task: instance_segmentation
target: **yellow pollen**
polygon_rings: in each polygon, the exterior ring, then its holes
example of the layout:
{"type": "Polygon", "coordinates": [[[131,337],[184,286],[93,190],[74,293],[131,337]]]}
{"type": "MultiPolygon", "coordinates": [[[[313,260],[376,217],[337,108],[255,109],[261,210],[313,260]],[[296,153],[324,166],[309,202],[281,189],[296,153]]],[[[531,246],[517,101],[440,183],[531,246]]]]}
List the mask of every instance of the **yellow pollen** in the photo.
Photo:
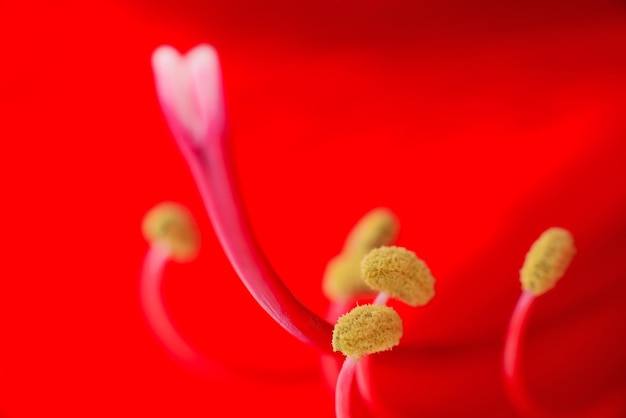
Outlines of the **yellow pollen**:
{"type": "Polygon", "coordinates": [[[334,351],[340,351],[345,355],[357,359],[364,355],[389,350],[398,345],[403,332],[402,320],[394,309],[387,306],[373,305],[365,305],[357,307],[340,317],[334,328],[332,342],[334,351]]]}
{"type": "Polygon", "coordinates": [[[368,285],[374,289],[385,292],[389,295],[402,301],[411,306],[422,306],[426,304],[433,298],[435,293],[434,288],[435,280],[426,264],[412,252],[404,248],[392,246],[393,247],[380,247],[369,252],[363,259],[361,263],[362,278],[368,285]]]}
{"type": "Polygon", "coordinates": [[[176,203],[170,202],[164,202],[157,205],[148,212],[144,217],[142,224],[142,231],[144,236],[147,241],[153,244],[159,241],[165,243],[169,246],[171,258],[177,261],[184,262],[193,259],[198,253],[200,246],[200,239],[197,226],[190,212],[184,207],[176,203]]]}
{"type": "Polygon", "coordinates": [[[540,295],[546,292],[555,286],[556,282],[564,275],[576,252],[573,236],[568,230],[561,228],[554,227],[543,232],[539,238],[534,242],[526,256],[522,269],[520,271],[520,279],[523,289],[531,292],[535,295],[540,295]]]}
{"type": "Polygon", "coordinates": [[[344,253],[356,253],[362,256],[372,249],[385,245],[393,244],[397,237],[399,230],[399,222],[396,216],[390,210],[383,208],[377,208],[364,215],[351,231],[348,236],[345,243],[344,248],[344,253]]]}
{"type": "Polygon", "coordinates": [[[363,294],[367,294],[373,291],[361,278],[360,264],[362,257],[374,248],[395,242],[399,229],[399,222],[397,218],[390,210],[383,208],[377,208],[364,215],[347,236],[342,253],[335,257],[328,264],[324,276],[322,287],[325,295],[331,300],[336,301],[363,294]]]}
{"type": "Polygon", "coordinates": [[[328,298],[335,301],[345,299],[356,295],[372,293],[374,291],[361,279],[360,264],[360,257],[356,255],[352,255],[343,253],[333,258],[327,265],[323,280],[323,291],[328,298]]]}

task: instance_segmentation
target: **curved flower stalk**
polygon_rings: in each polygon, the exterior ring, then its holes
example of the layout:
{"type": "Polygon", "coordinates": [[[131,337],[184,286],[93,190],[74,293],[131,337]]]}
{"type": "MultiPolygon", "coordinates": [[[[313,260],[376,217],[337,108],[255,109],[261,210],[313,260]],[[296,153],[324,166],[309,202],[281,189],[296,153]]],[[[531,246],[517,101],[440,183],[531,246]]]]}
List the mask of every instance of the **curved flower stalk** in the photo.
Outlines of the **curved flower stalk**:
{"type": "MultiPolygon", "coordinates": [[[[395,230],[385,236],[383,241],[370,241],[360,234],[357,240],[348,239],[342,253],[330,263],[324,283],[325,294],[333,301],[326,320],[317,316],[299,302],[275,273],[251,233],[236,192],[225,142],[225,122],[222,92],[217,58],[211,47],[202,46],[183,57],[167,46],[156,51],[153,62],[160,100],[169,125],[192,171],[222,246],[242,281],[261,306],[285,329],[297,338],[317,348],[326,356],[330,354],[330,341],[334,339],[331,321],[349,306],[352,300],[367,288],[353,274],[356,260],[365,253],[365,246],[374,254],[378,254],[374,247],[395,240],[395,230]],[[202,84],[202,76],[212,78],[207,85],[202,84]],[[336,277],[350,277],[343,281],[336,277]]],[[[472,331],[457,325],[459,336],[450,340],[456,343],[449,352],[440,353],[436,347],[420,349],[420,339],[408,334],[409,341],[391,353],[373,355],[374,351],[353,352],[341,367],[337,358],[329,357],[322,361],[324,374],[329,381],[336,383],[336,412],[339,417],[366,416],[371,413],[387,416],[413,416],[419,409],[407,398],[414,396],[410,385],[404,384],[391,388],[381,382],[389,382],[394,369],[404,371],[402,382],[410,382],[414,376],[410,372],[419,370],[410,362],[434,360],[434,368],[454,356],[466,368],[491,367],[490,352],[501,351],[499,344],[490,339],[487,331],[498,323],[488,317],[477,338],[483,345],[465,347],[461,342],[465,343],[472,331]],[[352,409],[355,403],[366,407],[362,413],[352,409]],[[355,378],[358,394],[351,393],[355,378]]],[[[505,385],[511,396],[511,404],[498,403],[493,416],[520,414],[528,416],[543,416],[543,409],[534,407],[525,395],[517,367],[525,322],[518,319],[526,317],[533,300],[524,294],[511,327],[504,357],[508,380],[505,385]]],[[[420,281],[413,282],[402,276],[393,289],[384,289],[375,302],[382,309],[388,295],[402,299],[411,305],[422,305],[432,298],[420,281]]],[[[620,417],[626,408],[612,398],[612,402],[598,404],[591,414],[601,410],[609,417],[620,417]]],[[[467,286],[455,292],[449,291],[448,296],[454,303],[467,299],[467,286]]],[[[360,325],[350,322],[346,327],[360,335],[354,339],[356,345],[369,341],[358,332],[360,325]]],[[[427,319],[442,311],[442,303],[429,304],[427,319]]],[[[383,351],[395,345],[400,338],[393,331],[391,340],[384,338],[383,351]]],[[[394,272],[405,272],[403,258],[394,256],[394,272]]],[[[374,273],[366,286],[378,289],[380,276],[374,273]]],[[[372,271],[380,272],[389,258],[386,254],[372,271]]],[[[477,401],[473,408],[487,416],[486,408],[477,401]]],[[[425,266],[412,266],[413,271],[429,271],[425,266]]],[[[392,315],[384,318],[383,323],[395,324],[392,315]]],[[[401,307],[397,309],[400,317],[408,311],[401,307]]],[[[379,247],[383,254],[392,247],[379,247]]],[[[625,392],[619,387],[616,399],[625,392]]],[[[466,312],[470,318],[477,318],[472,312],[466,312]]],[[[407,327],[416,328],[417,320],[407,327]]],[[[450,319],[443,318],[444,323],[450,324],[450,319]]],[[[394,324],[389,329],[399,329],[394,324]]],[[[430,409],[430,415],[438,415],[430,409]]]]}
{"type": "Polygon", "coordinates": [[[203,45],[194,49],[185,58],[169,47],[161,47],[153,54],[153,65],[158,95],[168,123],[189,166],[197,183],[218,237],[227,255],[242,281],[252,295],[259,303],[280,325],[297,338],[329,353],[332,325],[308,309],[297,300],[274,271],[261,250],[249,226],[234,185],[227,149],[224,104],[218,56],[211,46],[203,45]]]}

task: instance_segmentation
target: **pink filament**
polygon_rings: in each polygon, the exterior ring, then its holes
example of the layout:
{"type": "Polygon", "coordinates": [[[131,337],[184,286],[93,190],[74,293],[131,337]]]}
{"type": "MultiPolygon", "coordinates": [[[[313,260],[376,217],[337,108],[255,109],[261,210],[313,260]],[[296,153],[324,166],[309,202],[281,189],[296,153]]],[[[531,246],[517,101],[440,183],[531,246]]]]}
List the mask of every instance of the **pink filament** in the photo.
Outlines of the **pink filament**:
{"type": "Polygon", "coordinates": [[[531,292],[524,291],[520,296],[511,317],[506,336],[503,357],[503,371],[504,381],[508,395],[513,405],[523,416],[536,417],[544,416],[543,411],[538,411],[537,408],[530,399],[523,384],[520,374],[521,366],[521,359],[522,337],[526,328],[535,297],[531,292]]]}
{"type": "MultiPolygon", "coordinates": [[[[228,258],[249,292],[267,313],[288,332],[300,340],[324,352],[331,353],[332,325],[311,311],[298,301],[275,272],[260,248],[250,228],[236,189],[227,149],[226,134],[208,129],[205,140],[199,143],[183,125],[172,108],[175,104],[169,103],[166,94],[159,94],[162,107],[169,125],[191,170],[209,214],[217,236],[228,258]]],[[[155,65],[154,69],[157,85],[161,86],[161,90],[168,88],[167,80],[158,79],[168,72],[155,65]]],[[[199,86],[198,74],[202,71],[194,71],[192,86],[194,97],[205,94],[199,86]]]]}
{"type": "Polygon", "coordinates": [[[352,416],[350,408],[350,397],[353,380],[358,361],[350,357],[347,357],[344,362],[338,376],[336,387],[335,410],[337,418],[349,418],[352,416]]]}
{"type": "Polygon", "coordinates": [[[536,297],[530,292],[524,291],[520,296],[510,320],[506,336],[503,355],[503,377],[507,393],[512,404],[522,416],[532,418],[551,418],[560,417],[564,418],[585,417],[624,417],[626,402],[622,389],[617,391],[596,404],[585,410],[574,413],[570,411],[549,411],[540,405],[534,402],[524,386],[521,374],[522,366],[522,356],[523,338],[536,297]]]}
{"type": "MultiPolygon", "coordinates": [[[[341,368],[337,379],[335,397],[336,418],[349,418],[352,416],[350,408],[350,396],[355,374],[357,373],[358,365],[360,360],[356,360],[347,356],[341,368]]],[[[373,408],[371,393],[365,382],[362,378],[358,386],[361,397],[370,408],[373,408]]],[[[389,298],[388,294],[384,292],[379,292],[373,302],[372,305],[385,306],[389,298]]]]}
{"type": "Polygon", "coordinates": [[[161,289],[162,285],[162,274],[165,266],[169,259],[169,251],[166,245],[154,245],[148,251],[145,257],[141,277],[139,290],[141,307],[147,322],[154,333],[165,349],[182,365],[191,371],[202,374],[208,371],[213,378],[224,378],[224,370],[219,367],[206,371],[206,366],[214,366],[202,358],[183,338],[174,327],[162,303],[161,289]]]}
{"type": "Polygon", "coordinates": [[[318,373],[313,367],[306,369],[295,369],[280,371],[269,368],[247,367],[222,363],[205,356],[194,349],[175,328],[163,304],[162,291],[163,270],[169,259],[169,248],[164,244],[157,243],[150,248],[145,257],[139,286],[140,302],[145,318],[151,329],[161,344],[177,362],[190,371],[201,376],[222,381],[237,381],[241,379],[253,379],[264,383],[277,384],[285,383],[290,384],[311,380],[317,377],[318,373]]]}

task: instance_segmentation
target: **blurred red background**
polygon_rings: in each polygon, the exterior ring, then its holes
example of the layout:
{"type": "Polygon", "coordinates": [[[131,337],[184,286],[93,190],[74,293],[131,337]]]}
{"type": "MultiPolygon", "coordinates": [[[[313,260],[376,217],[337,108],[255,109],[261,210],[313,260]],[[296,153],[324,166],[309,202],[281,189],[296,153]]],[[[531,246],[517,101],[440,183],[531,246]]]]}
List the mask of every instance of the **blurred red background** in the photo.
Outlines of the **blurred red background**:
{"type": "MultiPolygon", "coordinates": [[[[183,1],[0,1],[0,92],[1,184],[4,239],[0,288],[0,413],[7,417],[54,416],[186,416],[286,415],[305,406],[311,416],[331,416],[332,400],[320,384],[290,388],[225,385],[188,374],[169,358],[149,332],[137,304],[137,278],[145,246],[139,227],[144,212],[162,199],[183,202],[197,216],[203,235],[203,250],[197,262],[168,267],[164,300],[182,334],[208,355],[283,368],[316,360],[316,353],[290,338],[262,312],[235,277],[215,238],[188,171],[165,125],[154,92],[149,55],[160,44],[170,44],[184,51],[203,41],[215,45],[221,53],[233,138],[233,154],[243,196],[253,226],[272,263],[302,301],[320,314],[327,308],[319,286],[325,263],[340,250],[346,231],[369,208],[385,204],[399,214],[405,228],[400,239],[415,246],[437,274],[445,277],[481,252],[543,179],[601,146],[603,136],[623,141],[626,97],[626,6],[621,2],[462,2],[391,2],[183,1]]],[[[615,168],[616,182],[598,186],[603,197],[622,185],[623,169],[615,168]]],[[[624,208],[623,189],[603,205],[624,208]]],[[[512,289],[501,303],[512,305],[516,297],[512,289]]],[[[526,248],[528,240],[513,245],[516,250],[526,248]]],[[[508,255],[522,262],[523,252],[508,255]]],[[[623,219],[617,208],[611,219],[623,219]]]]}

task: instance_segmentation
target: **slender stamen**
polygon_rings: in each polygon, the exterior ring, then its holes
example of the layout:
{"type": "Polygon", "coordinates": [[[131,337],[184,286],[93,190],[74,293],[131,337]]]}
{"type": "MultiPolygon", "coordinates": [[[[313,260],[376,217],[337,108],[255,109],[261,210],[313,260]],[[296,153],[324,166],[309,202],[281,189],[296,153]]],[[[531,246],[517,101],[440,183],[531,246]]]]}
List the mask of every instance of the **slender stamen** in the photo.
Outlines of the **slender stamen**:
{"type": "Polygon", "coordinates": [[[386,306],[388,295],[381,291],[375,299],[374,304],[370,305],[359,306],[338,320],[334,333],[333,346],[347,355],[340,370],[337,380],[335,394],[335,408],[337,418],[350,418],[352,414],[350,408],[350,396],[356,370],[360,360],[373,353],[386,350],[398,344],[402,333],[402,322],[393,309],[386,306]]]}
{"type": "Polygon", "coordinates": [[[521,415],[529,418],[580,417],[596,417],[619,416],[624,410],[624,401],[623,394],[611,394],[598,403],[586,409],[574,412],[570,411],[552,411],[533,400],[523,382],[522,369],[523,337],[526,331],[531,313],[538,297],[553,288],[558,281],[565,273],[575,253],[574,241],[570,232],[561,228],[550,228],[542,234],[532,246],[525,259],[524,265],[520,271],[520,278],[523,289],[511,317],[507,330],[503,355],[503,376],[506,390],[510,400],[521,415]]]}
{"type": "Polygon", "coordinates": [[[530,399],[524,387],[520,373],[522,369],[521,364],[521,357],[523,336],[529,319],[529,315],[533,306],[536,297],[529,291],[523,291],[516,305],[508,326],[504,348],[503,363],[503,370],[506,389],[509,397],[516,409],[525,416],[532,417],[538,417],[543,416],[543,411],[538,410],[536,406],[530,399]]]}
{"type": "Polygon", "coordinates": [[[235,186],[224,128],[192,131],[187,127],[201,125],[202,120],[223,120],[224,106],[221,97],[221,75],[213,67],[202,69],[202,63],[215,61],[198,59],[212,51],[203,47],[202,52],[190,53],[189,57],[199,61],[186,63],[193,71],[189,69],[185,72],[185,61],[180,58],[172,57],[170,48],[163,54],[163,49],[155,51],[153,65],[160,100],[169,125],[191,170],[209,214],[217,236],[228,258],[247,289],[266,312],[287,331],[299,339],[325,352],[331,352],[332,325],[303,305],[289,290],[270,265],[251,230],[235,186]],[[169,77],[169,66],[184,66],[177,75],[186,79],[192,93],[187,99],[196,102],[200,111],[208,109],[216,112],[220,117],[202,115],[199,122],[194,124],[183,124],[174,108],[177,104],[169,101],[168,89],[178,87],[169,77]],[[204,75],[206,83],[220,87],[220,92],[211,92],[203,88],[200,75],[204,75]],[[204,95],[220,95],[217,100],[203,100],[204,95]],[[198,142],[197,132],[202,132],[206,135],[198,142]],[[200,104],[211,103],[209,107],[200,104]]]}
{"type": "MultiPolygon", "coordinates": [[[[400,328],[400,334],[396,337],[393,330],[396,319],[386,305],[391,295],[413,305],[428,303],[434,295],[434,280],[427,266],[411,252],[403,248],[393,247],[380,247],[369,252],[363,259],[361,264],[363,277],[369,285],[371,281],[380,290],[372,305],[359,306],[338,320],[333,339],[333,346],[348,356],[341,368],[336,387],[336,413],[338,418],[349,418],[351,414],[349,400],[354,378],[359,369],[360,360],[373,353],[389,349],[397,344],[401,335],[401,320],[397,317],[400,328]]],[[[374,409],[371,393],[363,378],[358,378],[358,388],[362,399],[370,408],[374,409]]]]}
{"type": "Polygon", "coordinates": [[[163,303],[162,290],[163,272],[166,265],[171,259],[171,250],[168,244],[158,240],[152,244],[146,254],[143,265],[139,286],[140,305],[149,326],[165,350],[182,366],[193,373],[203,377],[223,381],[255,380],[268,384],[290,384],[310,381],[318,375],[314,367],[293,369],[278,370],[271,368],[241,366],[218,361],[207,356],[194,349],[177,330],[167,312],[163,303]]]}
{"type": "Polygon", "coordinates": [[[308,370],[290,370],[286,373],[278,373],[269,369],[247,368],[218,362],[199,353],[181,336],[172,323],[165,309],[162,298],[162,283],[164,266],[171,260],[182,262],[190,261],[199,253],[200,239],[198,228],[192,214],[184,207],[174,202],[165,202],[157,205],[146,214],[142,223],[142,231],[150,246],[145,258],[140,283],[140,303],[148,323],[158,339],[170,354],[182,365],[193,372],[207,377],[231,380],[236,377],[252,378],[272,383],[279,383],[281,378],[286,378],[291,382],[314,376],[308,370]]]}
{"type": "Polygon", "coordinates": [[[558,418],[593,417],[622,417],[626,409],[626,401],[622,390],[609,394],[598,402],[582,410],[574,411],[553,411],[536,402],[529,393],[525,385],[521,372],[523,368],[522,356],[523,350],[523,337],[526,331],[530,316],[538,297],[529,291],[523,291],[519,298],[509,323],[505,341],[503,357],[503,375],[506,390],[510,400],[521,416],[532,418],[558,418]]]}
{"type": "Polygon", "coordinates": [[[353,385],[354,377],[358,362],[359,361],[351,357],[347,357],[343,363],[338,376],[335,395],[335,410],[337,418],[349,418],[352,416],[350,406],[350,400],[351,390],[353,385]]]}
{"type": "MultiPolygon", "coordinates": [[[[328,263],[323,280],[323,289],[326,296],[332,301],[326,318],[332,322],[336,322],[341,315],[345,313],[349,305],[348,301],[355,296],[374,292],[361,278],[360,264],[362,257],[371,250],[381,245],[390,245],[394,243],[399,231],[399,223],[397,218],[390,210],[383,208],[379,208],[371,211],[361,218],[347,236],[342,252],[328,263]]],[[[344,362],[336,378],[328,380],[335,382],[336,402],[336,412],[338,417],[350,417],[349,404],[350,392],[357,361],[348,357],[344,362]]],[[[322,356],[321,361],[322,367],[325,371],[324,376],[334,375],[334,359],[329,356],[322,356]]],[[[385,292],[379,292],[372,305],[384,306],[389,298],[385,292]]]]}
{"type": "MultiPolygon", "coordinates": [[[[170,250],[167,244],[157,242],[150,247],[145,257],[139,288],[141,308],[149,325],[166,350],[170,352],[172,356],[189,369],[195,372],[203,367],[196,351],[189,346],[172,325],[161,301],[160,290],[164,266],[170,259],[170,250]]],[[[221,373],[214,374],[221,377],[221,373]]]]}

